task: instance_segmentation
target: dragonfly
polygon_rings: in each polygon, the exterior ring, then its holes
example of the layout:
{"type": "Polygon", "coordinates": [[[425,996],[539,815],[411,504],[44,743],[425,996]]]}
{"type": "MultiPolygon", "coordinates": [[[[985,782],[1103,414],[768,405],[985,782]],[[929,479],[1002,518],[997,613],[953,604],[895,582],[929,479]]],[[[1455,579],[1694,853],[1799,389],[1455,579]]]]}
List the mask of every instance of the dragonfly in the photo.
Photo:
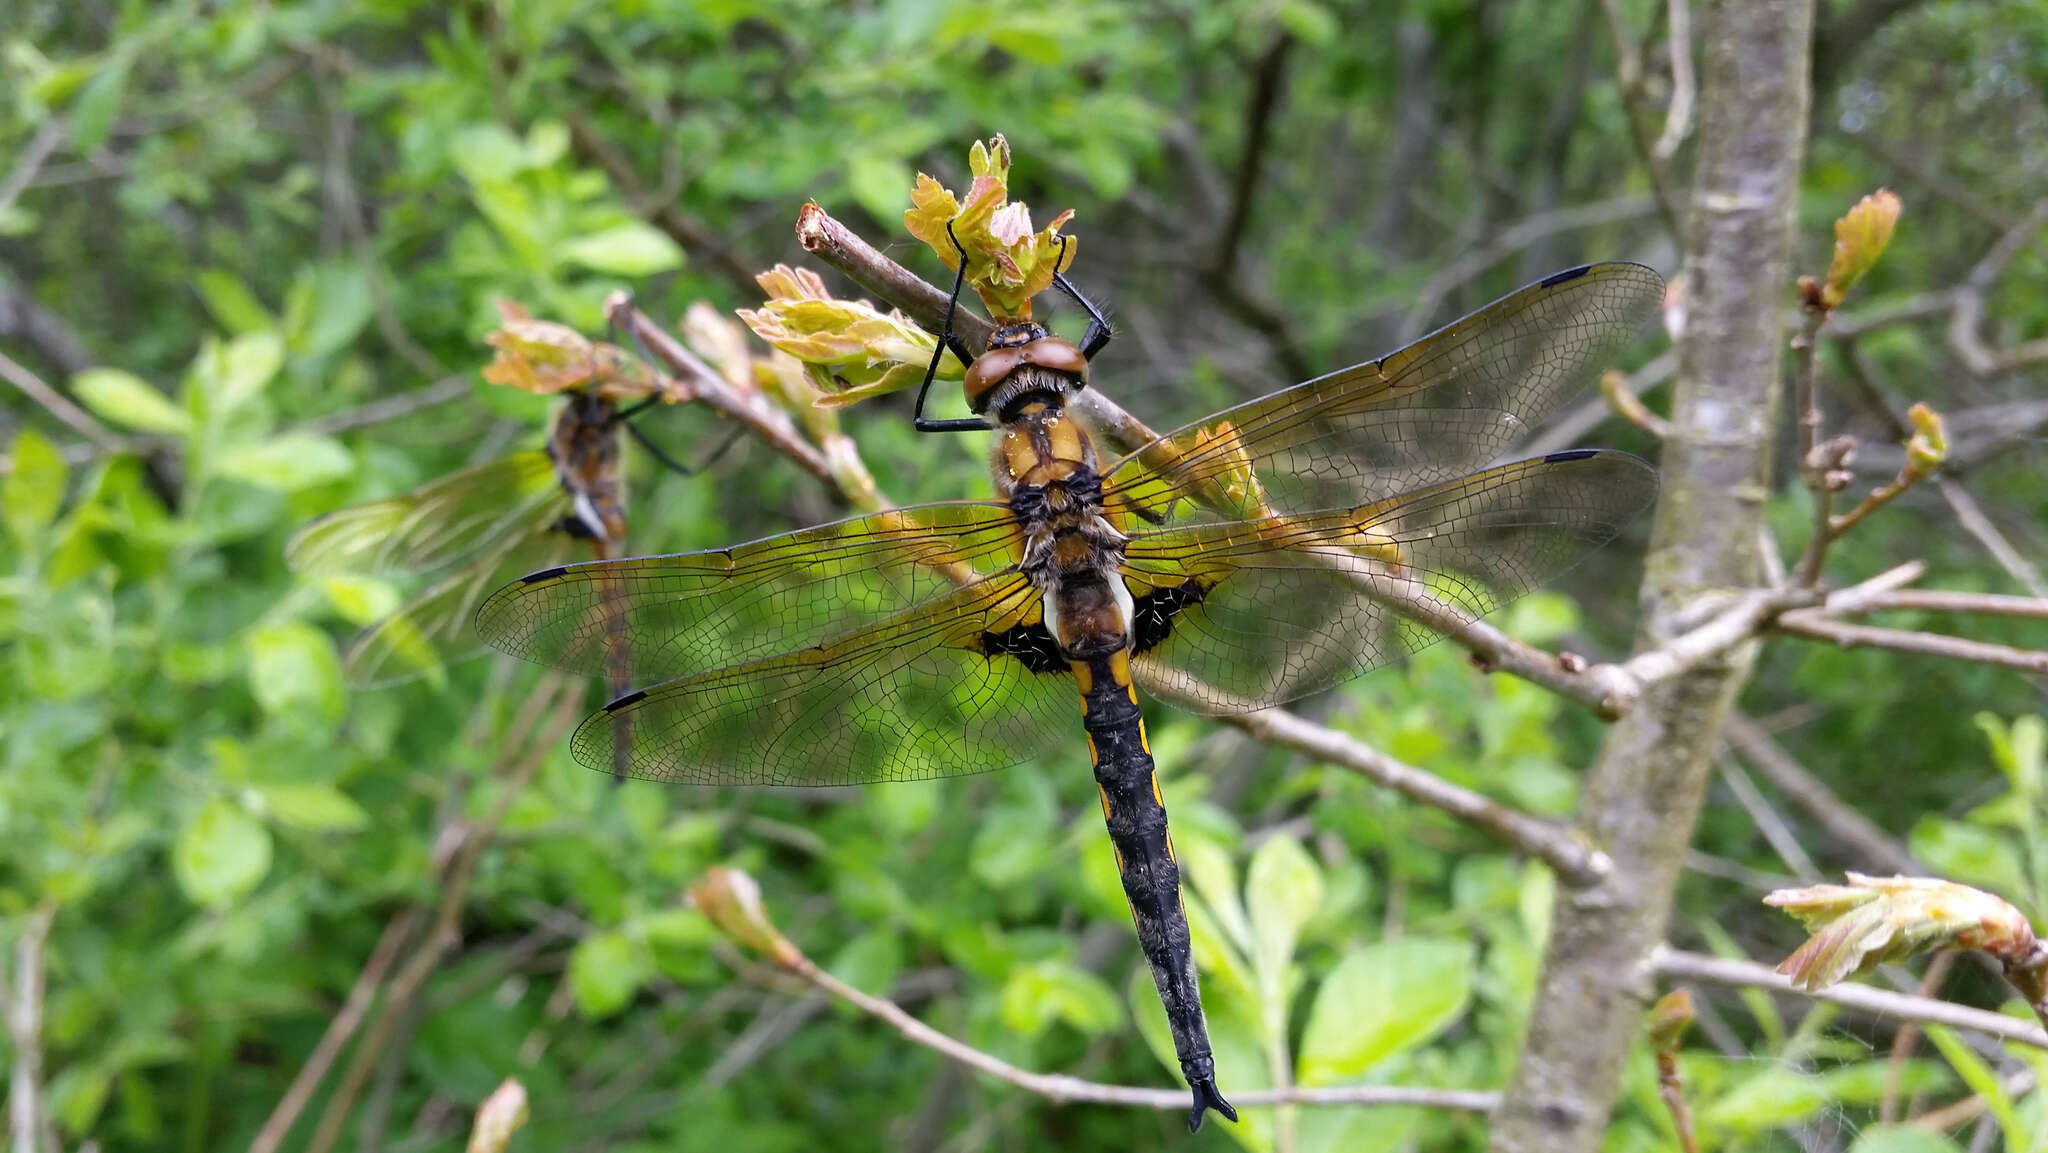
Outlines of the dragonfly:
{"type": "MultiPolygon", "coordinates": [[[[1628,453],[1579,449],[1496,465],[1532,426],[1557,410],[1658,307],[1664,282],[1648,267],[1618,261],[1571,268],[1527,286],[1391,354],[1231,407],[1110,460],[1067,411],[1110,327],[1061,276],[1054,283],[1089,309],[1089,330],[1077,345],[1029,321],[998,326],[964,377],[970,419],[927,422],[918,403],[919,428],[992,428],[995,499],[901,507],[717,550],[559,566],[531,573],[495,592],[478,608],[477,629],[488,644],[530,661],[602,675],[609,644],[629,643],[634,673],[659,682],[615,698],[575,732],[572,752],[586,766],[609,767],[620,717],[632,719],[631,775],[699,786],[846,785],[958,776],[1008,767],[1053,752],[1072,740],[1076,698],[1119,875],[1192,1098],[1191,1130],[1211,1111],[1237,1120],[1217,1084],[1172,843],[1139,702],[1139,686],[1195,713],[1224,715],[1273,706],[1329,688],[1423,647],[1555,577],[1618,533],[1654,499],[1655,470],[1628,453]]],[[[961,350],[948,322],[939,344],[961,350]]]]}
{"type": "Polygon", "coordinates": [[[300,573],[353,572],[376,576],[432,576],[427,587],[355,638],[344,661],[348,680],[360,687],[379,687],[416,678],[441,664],[473,655],[484,647],[469,626],[474,609],[484,594],[518,573],[566,558],[575,541],[585,541],[599,560],[623,557],[627,525],[620,431],[633,413],[594,391],[574,391],[552,417],[544,447],[514,453],[444,476],[403,495],[334,512],[305,526],[286,545],[287,566],[300,573]]]}

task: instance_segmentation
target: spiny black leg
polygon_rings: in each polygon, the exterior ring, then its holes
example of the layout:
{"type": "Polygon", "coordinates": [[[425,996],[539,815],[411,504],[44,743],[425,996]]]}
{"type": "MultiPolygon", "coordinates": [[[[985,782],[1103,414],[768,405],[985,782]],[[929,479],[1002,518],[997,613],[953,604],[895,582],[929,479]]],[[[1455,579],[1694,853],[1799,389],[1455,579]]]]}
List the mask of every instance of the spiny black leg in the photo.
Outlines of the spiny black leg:
{"type": "Polygon", "coordinates": [[[919,389],[914,412],[914,428],[921,432],[984,430],[992,426],[980,418],[933,420],[924,417],[924,407],[939,364],[945,351],[951,349],[964,365],[971,364],[975,356],[964,348],[952,327],[960,293],[964,284],[967,256],[949,220],[946,229],[960,257],[953,286],[950,293],[944,323],[925,375],[919,389]]]}
{"type": "Polygon", "coordinates": [[[1080,345],[1084,357],[1090,360],[1114,337],[1114,329],[1098,308],[1074,287],[1063,274],[1055,273],[1054,285],[1083,307],[1089,315],[1090,322],[1080,345]]]}
{"type": "Polygon", "coordinates": [[[627,422],[625,427],[637,442],[659,462],[679,475],[692,476],[693,470],[670,455],[636,425],[627,422]]]}

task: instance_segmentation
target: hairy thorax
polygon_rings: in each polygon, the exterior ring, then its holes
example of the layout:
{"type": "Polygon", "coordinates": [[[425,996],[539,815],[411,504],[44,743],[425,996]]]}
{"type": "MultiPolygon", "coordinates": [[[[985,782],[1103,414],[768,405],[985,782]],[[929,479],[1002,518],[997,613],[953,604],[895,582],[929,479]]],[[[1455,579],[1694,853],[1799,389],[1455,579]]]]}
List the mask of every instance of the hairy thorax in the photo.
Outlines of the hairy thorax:
{"type": "Polygon", "coordinates": [[[1093,442],[1054,400],[1033,400],[1006,416],[995,451],[994,471],[999,491],[1011,502],[1024,537],[1020,570],[1044,595],[1047,626],[1069,658],[1081,659],[1117,651],[1128,644],[1131,618],[1130,596],[1120,575],[1126,538],[1103,514],[1100,477],[1093,442]]]}

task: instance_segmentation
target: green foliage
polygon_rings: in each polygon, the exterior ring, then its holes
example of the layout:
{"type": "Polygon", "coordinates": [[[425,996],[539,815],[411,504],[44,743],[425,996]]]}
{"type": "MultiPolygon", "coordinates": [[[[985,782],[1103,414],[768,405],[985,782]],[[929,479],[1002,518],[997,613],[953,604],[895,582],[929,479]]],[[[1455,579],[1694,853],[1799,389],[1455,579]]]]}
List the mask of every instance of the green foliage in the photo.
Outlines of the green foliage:
{"type": "MultiPolygon", "coordinates": [[[[118,1151],[246,1148],[398,917],[454,900],[447,952],[367,1073],[378,1105],[350,1114],[342,1142],[417,1150],[462,1148],[466,1113],[514,1073],[532,1095],[531,1119],[510,1149],[903,1147],[1279,1149],[1275,1109],[1188,1140],[1170,1116],[1046,1103],[950,1067],[889,1031],[741,976],[682,891],[715,862],[753,871],[803,949],[860,989],[892,992],[933,1025],[1021,1066],[1122,1083],[1178,1084],[1156,997],[1136,949],[1080,748],[994,777],[789,795],[618,788],[571,763],[561,742],[505,748],[508,733],[546,728],[531,669],[474,661],[390,691],[350,691],[336,647],[415,588],[380,577],[286,572],[282,545],[306,521],[538,443],[546,402],[503,389],[364,427],[329,417],[476,372],[500,297],[596,335],[607,294],[632,288],[655,315],[761,305],[744,274],[799,257],[787,228],[809,196],[930,277],[941,265],[900,230],[914,171],[964,188],[966,143],[1002,130],[1020,155],[1012,198],[1076,211],[1077,282],[1120,297],[1127,334],[1099,361],[1096,382],[1145,416],[1202,411],[1280,384],[1290,353],[1213,293],[1254,68],[1282,34],[1294,40],[1235,268],[1313,371],[1386,350],[1405,332],[1575,259],[1668,253],[1654,218],[1624,215],[1495,262],[1416,318],[1418,287],[1516,220],[1646,189],[1594,21],[1557,4],[1115,3],[1104,0],[847,4],[628,0],[514,4],[25,3],[0,30],[0,318],[50,316],[85,356],[11,326],[3,349],[128,445],[111,455],[10,389],[0,558],[0,946],[49,912],[43,1057],[53,1121],[66,1146],[118,1151]],[[466,889],[450,890],[449,861],[477,852],[466,889]]],[[[1293,1082],[1495,1088],[1509,1077],[1555,894],[1548,875],[1466,827],[1336,770],[1244,746],[1209,722],[1159,710],[1152,720],[1226,1093],[1293,1082]]],[[[2043,34],[1999,5],[1923,5],[1885,31],[1820,110],[1803,232],[1817,273],[1839,208],[1887,181],[1909,202],[1897,237],[1846,307],[1877,307],[1955,282],[2033,198],[2043,34]],[[1938,174],[1972,201],[1948,206],[1839,125],[1874,118],[1943,147],[1938,174]]],[[[2019,677],[1814,646],[1772,648],[1745,708],[1809,708],[1797,752],[1935,866],[2043,912],[2040,722],[1958,722],[1960,710],[2022,719],[2039,704],[2019,677]]],[[[1318,702],[1336,726],[1460,784],[1551,817],[1571,814],[1599,727],[1577,710],[1441,647],[1318,702]]],[[[1792,1018],[1757,993],[1719,1006],[1751,1053],[1735,1061],[1688,1049],[1684,1068],[1709,1150],[1784,1150],[1785,1127],[1835,1112],[1864,1125],[1884,1095],[1885,1054],[1830,1042],[1831,1014],[1792,1018]]],[[[799,469],[747,441],[695,477],[632,469],[635,549],[708,548],[841,513],[799,469]]],[[[899,500],[987,497],[979,443],[910,434],[901,397],[842,414],[887,494],[899,500]]],[[[1611,655],[1628,647],[1632,543],[1500,620],[1529,640],[1611,655]]],[[[1409,1109],[1297,1109],[1293,1150],[1481,1149],[1477,1118],[1409,1109]]],[[[1902,500],[1836,550],[1845,577],[1925,553],[1943,585],[2005,588],[1974,547],[1902,500]]],[[[1693,877],[1673,933],[1726,944],[1791,940],[1746,889],[1693,877]]],[[[1936,330],[1873,332],[1861,347],[1903,394],[1956,408],[1936,330]]],[[[2015,1149],[2039,1112],[1938,1038],[1900,1091],[1984,1091],[2015,1149]]],[[[1675,1149],[1646,1054],[1636,1055],[1613,1132],[1615,1149],[1675,1149]]],[[[1990,302],[2015,339],[2048,329],[2039,254],[2020,256],[1990,302]]],[[[1991,508],[2040,509],[2038,457],[2016,451],[1969,474],[1991,508]]],[[[1779,869],[1739,810],[1716,799],[1699,848],[1750,868],[1779,869]]],[[[649,433],[688,461],[705,459],[725,429],[689,408],[649,414],[649,433]]],[[[1917,1153],[1955,1146],[1906,1127],[1864,1128],[1855,1153],[1917,1153]]],[[[2039,626],[1962,622],[1966,634],[2041,647],[2039,626]]],[[[332,1090],[320,1092],[283,1147],[303,1149],[332,1090]]],[[[1773,506],[1786,541],[1803,540],[1804,508],[1773,506]]],[[[2021,547],[2039,553],[2038,527],[2004,516],[2021,547]]],[[[1597,439],[1646,447],[1612,422],[1597,439]]],[[[1623,4],[1640,28],[1661,5],[1623,4]]]]}

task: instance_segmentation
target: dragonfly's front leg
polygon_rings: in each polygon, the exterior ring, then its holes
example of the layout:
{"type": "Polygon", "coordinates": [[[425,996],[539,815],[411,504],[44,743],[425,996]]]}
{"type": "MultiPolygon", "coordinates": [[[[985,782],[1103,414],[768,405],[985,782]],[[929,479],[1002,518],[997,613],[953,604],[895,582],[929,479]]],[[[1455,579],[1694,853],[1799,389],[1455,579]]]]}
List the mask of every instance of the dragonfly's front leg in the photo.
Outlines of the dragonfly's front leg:
{"type": "Polygon", "coordinates": [[[1180,894],[1178,869],[1169,838],[1166,818],[1125,652],[1093,659],[1080,667],[1085,727],[1090,739],[1103,810],[1141,947],[1150,965],[1167,1016],[1181,1068],[1194,1096],[1189,1120],[1191,1131],[1199,1129],[1206,1111],[1213,1109],[1234,1123],[1238,1115],[1218,1089],[1192,954],[1189,928],[1180,894]]]}

